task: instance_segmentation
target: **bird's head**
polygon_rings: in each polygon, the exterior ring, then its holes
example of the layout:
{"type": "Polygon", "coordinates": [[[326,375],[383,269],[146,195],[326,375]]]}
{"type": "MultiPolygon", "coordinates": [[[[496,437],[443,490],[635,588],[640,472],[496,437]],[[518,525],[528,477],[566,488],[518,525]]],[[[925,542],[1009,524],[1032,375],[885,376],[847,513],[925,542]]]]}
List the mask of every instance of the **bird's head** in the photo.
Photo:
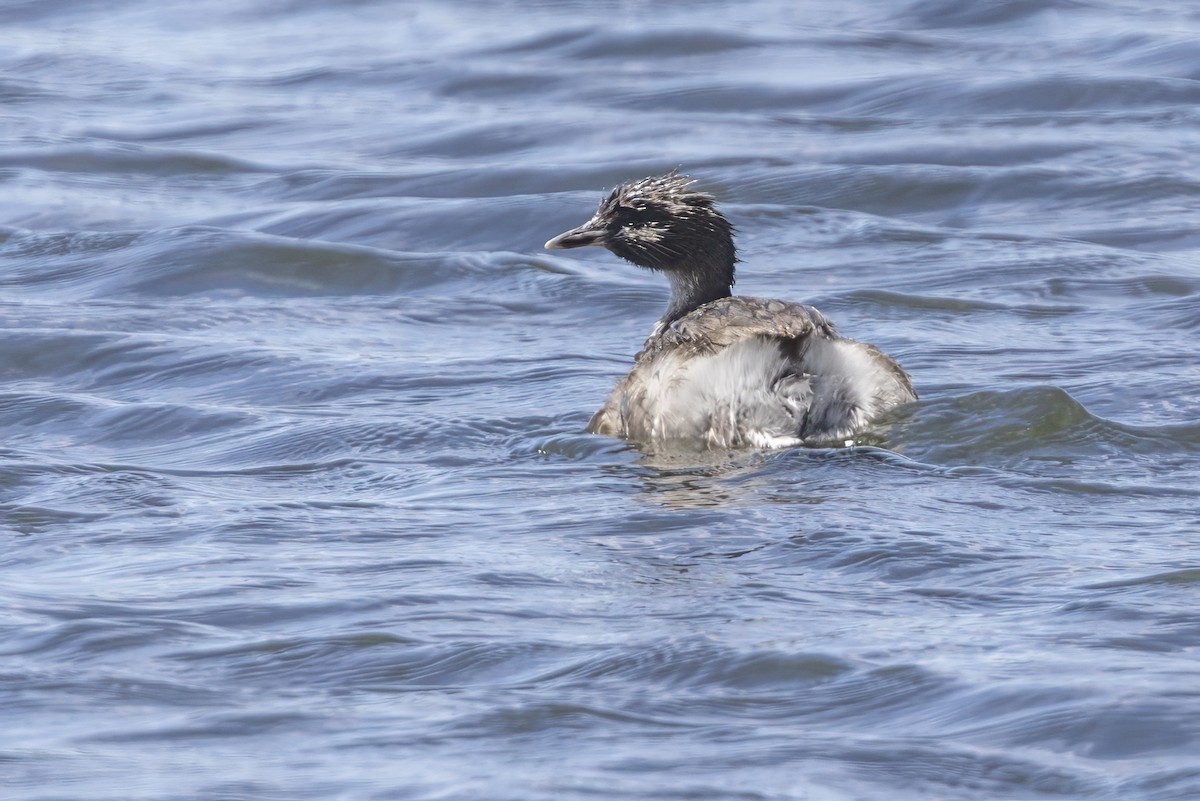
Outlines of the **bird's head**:
{"type": "Polygon", "coordinates": [[[597,211],[589,221],[550,240],[544,245],[548,249],[573,248],[594,245],[602,247],[640,267],[671,273],[690,271],[732,284],[736,256],[732,236],[732,224],[715,208],[713,195],[691,189],[692,179],[673,172],[663,176],[646,178],[619,186],[602,200],[597,211]]]}

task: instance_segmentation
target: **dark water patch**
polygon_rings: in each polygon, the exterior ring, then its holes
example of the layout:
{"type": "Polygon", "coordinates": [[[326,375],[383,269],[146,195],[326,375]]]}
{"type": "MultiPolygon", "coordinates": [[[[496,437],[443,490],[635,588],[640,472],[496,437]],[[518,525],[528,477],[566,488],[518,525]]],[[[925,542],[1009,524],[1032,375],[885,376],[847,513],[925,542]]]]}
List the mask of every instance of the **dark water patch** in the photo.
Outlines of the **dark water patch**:
{"type": "Polygon", "coordinates": [[[1136,110],[1187,103],[1200,92],[1191,82],[1164,78],[1106,79],[1088,75],[1063,74],[1054,76],[1027,78],[1008,77],[967,83],[941,77],[932,78],[923,76],[864,86],[843,101],[857,112],[869,114],[923,114],[940,117],[963,114],[985,114],[993,117],[1042,111],[1049,115],[1065,115],[1095,108],[1136,110]]]}
{"type": "Polygon", "coordinates": [[[178,176],[197,175],[226,175],[262,171],[266,168],[221,155],[172,149],[140,147],[131,145],[95,145],[86,148],[74,147],[42,148],[35,150],[10,152],[0,156],[0,165],[12,168],[28,168],[51,172],[83,174],[178,176]]]}
{"type": "Polygon", "coordinates": [[[191,440],[193,444],[204,435],[219,430],[223,437],[230,429],[244,426],[251,418],[242,413],[214,411],[205,413],[189,406],[158,404],[127,404],[105,409],[92,417],[88,422],[99,432],[93,444],[111,448],[164,440],[191,440]]]}
{"type": "Polygon", "coordinates": [[[410,415],[393,421],[294,421],[227,441],[221,458],[224,464],[245,465],[279,464],[280,457],[299,458],[310,461],[325,461],[331,459],[361,459],[368,456],[398,456],[420,446],[423,438],[434,438],[440,435],[441,421],[410,415]]]}
{"type": "Polygon", "coordinates": [[[540,679],[559,685],[588,686],[595,682],[619,682],[624,681],[649,682],[672,691],[688,688],[709,688],[731,693],[780,692],[825,685],[852,669],[850,665],[822,654],[793,654],[777,652],[746,653],[725,651],[704,643],[676,643],[647,648],[614,650],[547,674],[540,679]]]}
{"type": "MultiPolygon", "coordinates": [[[[804,188],[798,202],[817,206],[852,209],[887,217],[901,213],[910,215],[992,204],[1010,203],[1036,195],[1044,199],[1078,196],[1079,175],[1041,167],[916,166],[912,165],[861,166],[828,165],[810,169],[797,183],[804,188]]],[[[942,221],[953,225],[955,217],[942,221]]]]}
{"type": "MultiPolygon", "coordinates": [[[[66,529],[65,523],[86,521],[94,525],[88,526],[89,536],[94,537],[102,531],[131,531],[144,524],[172,528],[184,517],[180,498],[188,491],[180,483],[145,469],[126,470],[81,470],[68,473],[43,471],[23,477],[26,497],[40,495],[46,499],[44,507],[11,504],[6,515],[15,528],[23,533],[66,529]]],[[[150,545],[171,540],[169,535],[130,535],[130,540],[150,545]]]]}
{"type": "Polygon", "coordinates": [[[210,712],[178,723],[157,724],[142,730],[133,729],[117,733],[101,734],[78,738],[80,745],[104,743],[130,744],[181,741],[191,742],[213,739],[224,741],[233,738],[263,736],[294,731],[316,720],[312,715],[294,712],[222,713],[210,712]]]}
{"type": "Polygon", "coordinates": [[[581,28],[575,33],[565,33],[514,46],[518,52],[526,52],[552,46],[559,56],[571,59],[612,60],[651,58],[656,61],[662,58],[699,56],[703,57],[763,46],[770,40],[735,30],[717,30],[713,28],[676,28],[657,30],[630,28],[605,29],[581,28]]]}
{"type": "Polygon", "coordinates": [[[1022,721],[1007,744],[1026,746],[1067,743],[1078,753],[1092,759],[1107,760],[1141,758],[1174,753],[1183,756],[1200,739],[1200,730],[1190,721],[1178,715],[1177,711],[1164,703],[1115,704],[1085,709],[1066,709],[1056,712],[1039,711],[1033,720],[1022,721]]]}
{"type": "Polygon", "coordinates": [[[927,461],[1033,467],[1036,463],[1068,465],[1114,457],[1139,455],[1157,457],[1166,452],[1191,452],[1197,440],[1193,426],[1141,427],[1118,424],[1094,416],[1062,389],[1051,387],[1032,387],[1018,391],[973,393],[959,398],[924,401],[910,418],[896,424],[892,440],[915,458],[927,461]]]}
{"type": "Polygon", "coordinates": [[[840,85],[821,87],[784,87],[755,84],[740,85],[731,83],[699,85],[668,83],[652,88],[615,92],[607,88],[583,99],[615,108],[648,113],[765,113],[778,114],[802,110],[829,112],[839,109],[854,92],[853,88],[840,85]]]}
{"type": "Polygon", "coordinates": [[[11,106],[17,106],[24,103],[33,104],[46,101],[52,97],[54,93],[34,81],[8,77],[0,80],[0,100],[11,106]]]}
{"type": "Polygon", "coordinates": [[[68,422],[68,418],[81,412],[83,403],[97,412],[122,405],[122,401],[104,395],[116,395],[126,402],[148,401],[150,395],[175,390],[193,404],[210,397],[206,391],[223,381],[235,387],[247,381],[247,370],[252,372],[284,366],[288,361],[263,352],[244,351],[240,354],[194,342],[174,342],[153,336],[87,333],[31,332],[8,343],[0,368],[10,381],[26,383],[39,390],[30,395],[10,397],[6,403],[15,423],[25,419],[27,425],[40,425],[47,422],[68,422]],[[51,393],[42,388],[52,385],[78,393],[105,393],[88,395],[51,393]]]}
{"type": "MultiPolygon", "coordinates": [[[[253,235],[216,231],[192,230],[164,234],[175,240],[169,257],[163,261],[142,257],[142,275],[132,281],[117,276],[115,282],[131,293],[161,296],[232,293],[282,297],[344,293],[380,293],[394,291],[401,286],[414,289],[436,278],[436,270],[424,269],[420,259],[405,258],[368,249],[253,235]]],[[[158,243],[149,242],[147,249],[157,254],[162,248],[158,243]]],[[[115,287],[104,287],[109,293],[115,287]]]]}
{"type": "Polygon", "coordinates": [[[259,213],[251,219],[242,214],[218,220],[222,226],[239,227],[250,225],[264,233],[303,240],[336,241],[350,240],[369,246],[401,251],[461,252],[463,256],[481,250],[527,252],[541,247],[546,229],[544,202],[513,199],[502,201],[460,199],[452,201],[423,198],[394,198],[307,205],[292,205],[269,214],[259,213]],[[487,214],[487,220],[475,224],[475,217],[487,214]]]}
{"type": "MultiPolygon", "coordinates": [[[[1010,486],[1028,488],[1059,494],[1109,496],[1114,498],[1129,497],[1154,498],[1168,500],[1193,499],[1200,496],[1199,492],[1186,485],[1173,486],[1163,483],[1150,483],[1146,481],[1132,480],[1122,476],[1115,476],[1110,481],[1061,478],[1025,479],[1006,479],[1003,483],[1010,486]]],[[[1153,474],[1153,470],[1143,468],[1141,472],[1153,474]]]]}
{"type": "MultiPolygon", "coordinates": [[[[221,650],[175,654],[175,658],[189,664],[213,664],[230,680],[269,688],[283,681],[293,687],[338,687],[350,682],[368,692],[392,693],[420,691],[439,688],[459,690],[479,686],[523,685],[533,680],[548,664],[563,658],[559,648],[534,643],[466,642],[423,643],[383,634],[320,640],[260,641],[221,650]]],[[[408,596],[405,603],[421,608],[471,600],[484,601],[486,596],[432,594],[408,596]]]]}
{"type": "Polygon", "coordinates": [[[1131,65],[1161,73],[1170,73],[1173,77],[1200,80],[1200,48],[1195,41],[1188,39],[1173,41],[1159,37],[1144,36],[1131,42],[1131,46],[1124,49],[1122,60],[1131,65]]]}
{"type": "Polygon", "coordinates": [[[1200,293],[1200,278],[1181,275],[1142,275],[1134,276],[1086,278],[1076,277],[1050,277],[1045,283],[1046,294],[1053,297],[1068,297],[1091,301],[1090,305],[1093,309],[1098,301],[1118,301],[1127,303],[1132,298],[1179,297],[1192,297],[1200,293]]]}
{"type": "MultiPolygon", "coordinates": [[[[226,118],[214,120],[211,116],[198,117],[193,120],[174,121],[166,124],[145,122],[134,125],[130,124],[123,125],[110,123],[105,127],[95,127],[85,132],[89,138],[122,142],[184,142],[196,140],[213,141],[235,135],[259,130],[262,123],[242,115],[230,115],[226,118]]],[[[245,171],[256,173],[263,171],[260,166],[245,171]]]]}
{"type": "Polygon", "coordinates": [[[50,8],[37,0],[14,0],[0,9],[0,19],[10,22],[17,22],[22,23],[37,19],[41,16],[54,16],[62,13],[67,10],[79,12],[78,11],[90,8],[90,4],[84,0],[76,0],[58,5],[50,8]]]}
{"type": "Polygon", "coordinates": [[[1048,3],[1037,0],[1011,0],[982,7],[967,0],[918,0],[897,11],[889,17],[891,22],[920,29],[931,28],[957,28],[1003,26],[1031,20],[1042,14],[1065,13],[1088,8],[1086,4],[1072,0],[1060,0],[1048,3]]]}
{"type": "Polygon", "coordinates": [[[488,69],[464,70],[458,74],[447,75],[439,81],[436,90],[439,94],[454,98],[476,100],[491,100],[507,98],[519,98],[531,92],[542,92],[550,90],[563,80],[559,77],[546,75],[540,72],[507,70],[499,71],[493,67],[488,69]]]}
{"type": "Polygon", "coordinates": [[[0,516],[12,531],[22,534],[30,534],[58,526],[76,526],[90,524],[107,518],[110,513],[83,509],[61,508],[55,500],[56,506],[42,506],[30,504],[0,504],[0,516]]]}
{"type": "Polygon", "coordinates": [[[1186,627],[1179,626],[1174,630],[1141,632],[1093,637],[1087,644],[1097,650],[1115,651],[1143,658],[1155,655],[1165,655],[1186,653],[1195,647],[1200,640],[1200,634],[1196,626],[1186,627]]]}
{"type": "Polygon", "coordinates": [[[1075,141],[1046,132],[1030,132],[1012,141],[997,141],[990,139],[975,141],[946,137],[947,141],[935,145],[915,139],[901,148],[870,141],[859,143],[854,147],[843,147],[826,158],[828,162],[881,166],[890,166],[898,163],[932,165],[948,167],[979,167],[1006,168],[1018,163],[1027,167],[1040,164],[1051,165],[1074,156],[1085,150],[1075,141]]]}
{"type": "Polygon", "coordinates": [[[576,431],[580,433],[555,433],[519,443],[517,453],[527,453],[531,450],[537,454],[552,459],[564,459],[571,461],[611,460],[616,454],[629,450],[626,444],[608,437],[582,433],[585,422],[581,417],[573,417],[569,423],[560,425],[554,428],[576,431]]]}
{"type": "Polygon", "coordinates": [[[830,567],[878,580],[897,581],[931,580],[947,574],[960,574],[998,571],[1007,561],[1018,558],[1002,547],[990,547],[976,543],[950,540],[929,533],[903,532],[884,541],[874,541],[868,537],[840,536],[837,541],[841,550],[837,553],[825,553],[822,558],[830,567]]]}
{"type": "Polygon", "coordinates": [[[227,298],[246,296],[291,297],[392,293],[417,290],[476,271],[486,262],[474,254],[450,256],[395,253],[372,248],[201,227],[194,227],[132,234],[20,234],[9,237],[0,256],[14,268],[7,273],[10,284],[27,290],[43,285],[60,292],[74,290],[80,297],[162,297],[208,295],[227,298]]]}
{"type": "MultiPolygon", "coordinates": [[[[381,197],[461,200],[465,198],[495,198],[495,208],[503,209],[512,204],[533,203],[565,215],[570,210],[556,194],[572,191],[570,202],[578,201],[580,211],[594,210],[598,193],[596,187],[610,187],[629,177],[642,167],[635,163],[625,167],[595,167],[590,169],[576,165],[561,169],[546,165],[500,164],[486,170],[451,163],[434,167],[423,165],[392,165],[391,169],[375,171],[312,168],[289,172],[262,183],[263,191],[281,199],[305,201],[329,201],[381,197]]],[[[482,224],[494,224],[494,219],[490,216],[473,221],[482,224]]]]}
{"type": "MultiPolygon", "coordinates": [[[[139,234],[132,232],[66,232],[51,234],[43,234],[9,228],[3,234],[3,256],[17,268],[29,261],[39,259],[50,261],[55,257],[73,256],[90,253],[100,254],[127,248],[138,239],[139,234]]],[[[30,276],[13,271],[8,276],[12,284],[28,283],[30,276]]],[[[51,272],[50,276],[57,280],[63,274],[51,272]]]]}
{"type": "Polygon", "coordinates": [[[90,410],[91,404],[82,399],[48,394],[12,392],[0,394],[0,416],[10,434],[9,445],[17,445],[22,438],[22,434],[34,436],[46,426],[73,421],[90,410]]]}
{"type": "Polygon", "coordinates": [[[1025,304],[1017,306],[975,298],[945,297],[918,295],[909,295],[881,290],[860,290],[843,296],[841,304],[853,308],[865,307],[869,309],[883,310],[898,309],[907,312],[929,313],[971,316],[993,312],[1006,312],[1038,319],[1046,317],[1064,317],[1084,311],[1085,307],[1077,305],[1035,305],[1025,304]]]}
{"type": "Polygon", "coordinates": [[[1188,568],[1129,579],[1117,580],[1090,585],[1088,589],[1117,589],[1150,585],[1165,585],[1169,586],[1180,585],[1187,585],[1200,583],[1200,568],[1188,568]]]}
{"type": "MultiPolygon", "coordinates": [[[[171,641],[186,640],[209,633],[205,628],[184,622],[151,617],[115,619],[107,615],[79,617],[67,610],[63,620],[24,630],[19,637],[8,642],[3,651],[6,656],[29,657],[40,653],[73,663],[73,669],[63,670],[56,680],[62,684],[90,683],[84,665],[107,661],[108,656],[98,656],[113,651],[125,652],[150,649],[156,639],[171,641]]],[[[131,676],[135,683],[132,687],[124,681],[101,690],[109,699],[115,701],[119,695],[131,700],[130,696],[159,693],[178,698],[180,689],[158,682],[151,676],[141,683],[131,676]]],[[[211,701],[211,694],[184,692],[194,702],[198,694],[211,701]]],[[[48,610],[29,604],[26,612],[38,611],[45,615],[48,610]]]]}
{"type": "Polygon", "coordinates": [[[1200,238],[1192,226],[1172,222],[1149,225],[1141,221],[1124,229],[1114,228],[1097,229],[1089,227],[1080,229],[1070,234],[1075,238],[1113,247],[1125,247],[1145,250],[1151,252],[1194,251],[1200,247],[1200,238]]]}
{"type": "Polygon", "coordinates": [[[402,140],[393,140],[383,145],[380,155],[385,154],[389,157],[430,158],[461,156],[472,158],[497,158],[503,156],[515,157],[522,153],[536,150],[542,142],[542,138],[524,123],[512,122],[498,123],[492,120],[484,122],[464,122],[439,130],[431,131],[425,136],[409,134],[402,140]]]}
{"type": "Polygon", "coordinates": [[[1139,112],[1195,103],[1200,93],[1193,80],[1145,77],[1113,79],[1070,73],[1046,77],[977,79],[973,82],[933,75],[906,75],[799,87],[725,83],[698,85],[665,82],[658,88],[618,92],[607,91],[586,99],[612,107],[643,112],[788,114],[795,113],[864,117],[902,118],[914,123],[974,114],[1007,121],[1008,116],[1037,112],[1059,118],[1097,109],[1139,112]]]}
{"type": "Polygon", "coordinates": [[[1118,789],[1120,793],[1139,794],[1155,801],[1185,801],[1200,792],[1200,770],[1184,768],[1149,771],[1148,776],[1124,783],[1118,789]]]}
{"type": "MultiPolygon", "coordinates": [[[[247,84],[262,87],[277,88],[291,91],[300,90],[330,89],[338,85],[355,81],[360,72],[360,68],[346,68],[330,66],[305,67],[277,72],[236,77],[236,81],[241,84],[247,84]]],[[[395,81],[394,74],[390,76],[395,81]]]]}
{"type": "Polygon", "coordinates": [[[826,754],[829,758],[848,761],[853,767],[853,775],[872,780],[901,782],[916,798],[950,794],[968,798],[985,798],[1032,794],[1051,797],[1089,797],[1105,791],[1105,781],[1083,768],[1074,768],[1055,762],[1047,764],[1031,756],[966,746],[953,742],[941,741],[930,743],[887,738],[881,740],[863,739],[844,753],[826,754]]]}

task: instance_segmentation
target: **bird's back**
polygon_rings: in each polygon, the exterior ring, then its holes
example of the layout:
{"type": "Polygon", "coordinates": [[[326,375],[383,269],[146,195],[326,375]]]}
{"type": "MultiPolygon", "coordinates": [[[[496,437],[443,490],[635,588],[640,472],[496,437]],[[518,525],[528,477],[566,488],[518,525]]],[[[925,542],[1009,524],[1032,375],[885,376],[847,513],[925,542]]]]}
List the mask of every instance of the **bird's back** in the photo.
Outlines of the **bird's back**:
{"type": "Polygon", "coordinates": [[[675,440],[701,442],[711,447],[776,447],[844,439],[886,409],[917,398],[907,375],[894,361],[870,345],[839,338],[832,324],[812,306],[731,295],[705,304],[670,324],[656,328],[636,358],[632,371],[617,384],[605,405],[593,417],[587,430],[651,445],[675,440]]]}

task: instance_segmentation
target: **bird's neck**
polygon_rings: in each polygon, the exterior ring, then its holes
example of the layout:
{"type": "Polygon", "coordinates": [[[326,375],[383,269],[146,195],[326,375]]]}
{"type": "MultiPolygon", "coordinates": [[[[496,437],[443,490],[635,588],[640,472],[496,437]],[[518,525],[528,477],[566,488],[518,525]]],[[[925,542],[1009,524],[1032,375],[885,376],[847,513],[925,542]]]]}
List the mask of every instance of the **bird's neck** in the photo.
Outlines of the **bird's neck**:
{"type": "Polygon", "coordinates": [[[667,311],[659,322],[662,327],[668,325],[706,303],[730,296],[734,278],[733,258],[718,261],[689,265],[683,268],[665,271],[670,282],[671,290],[671,298],[667,311]]]}

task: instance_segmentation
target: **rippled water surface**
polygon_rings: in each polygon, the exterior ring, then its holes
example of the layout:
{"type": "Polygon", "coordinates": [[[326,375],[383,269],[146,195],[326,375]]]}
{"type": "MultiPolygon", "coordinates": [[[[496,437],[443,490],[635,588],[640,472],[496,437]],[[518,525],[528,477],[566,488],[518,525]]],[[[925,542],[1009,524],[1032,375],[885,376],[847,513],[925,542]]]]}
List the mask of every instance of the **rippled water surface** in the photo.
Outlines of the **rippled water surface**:
{"type": "Polygon", "coordinates": [[[0,5],[0,516],[0,780],[5,800],[368,799],[567,801],[573,799],[1198,799],[1200,783],[1200,8],[1186,0],[916,0],[820,2],[232,2],[11,0],[0,5]],[[741,292],[813,302],[852,336],[878,344],[908,367],[922,396],[849,449],[650,456],[582,429],[665,305],[665,283],[602,252],[542,252],[542,241],[588,217],[605,188],[680,166],[718,196],[739,231],[741,292]]]}

